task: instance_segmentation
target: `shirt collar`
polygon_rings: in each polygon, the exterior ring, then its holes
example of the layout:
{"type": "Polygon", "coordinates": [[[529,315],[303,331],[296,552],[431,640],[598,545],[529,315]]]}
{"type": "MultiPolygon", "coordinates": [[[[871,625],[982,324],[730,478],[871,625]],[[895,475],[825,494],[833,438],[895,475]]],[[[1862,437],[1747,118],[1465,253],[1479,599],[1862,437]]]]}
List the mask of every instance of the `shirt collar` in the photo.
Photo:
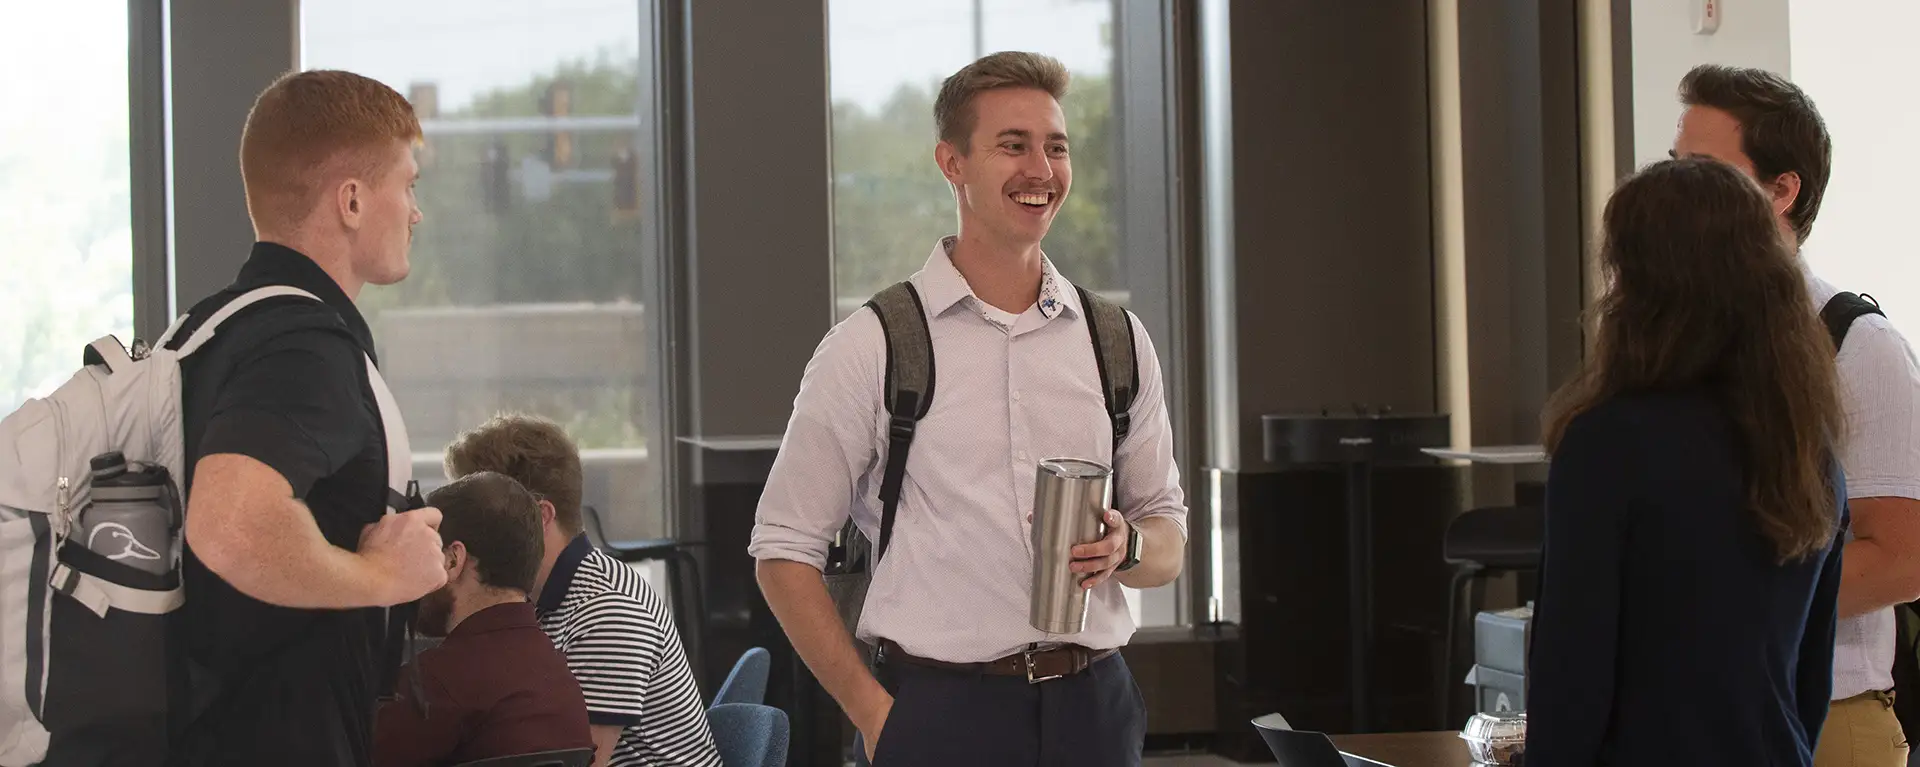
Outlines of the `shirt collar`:
{"type": "Polygon", "coordinates": [[[519,628],[537,628],[538,624],[533,607],[530,603],[522,601],[496,605],[480,610],[459,623],[449,634],[448,641],[461,637],[519,628]]]}
{"type": "MultiPolygon", "coordinates": [[[[969,299],[979,302],[964,277],[951,262],[951,252],[958,238],[950,235],[941,239],[934,248],[916,281],[930,316],[939,316],[956,305],[969,299]]],[[[1077,291],[1056,269],[1049,258],[1042,254],[1042,275],[1041,288],[1037,304],[1042,315],[1050,321],[1066,310],[1079,317],[1083,312],[1077,291]]]]}
{"type": "Polygon", "coordinates": [[[561,607],[575,575],[581,563],[593,549],[584,532],[572,540],[560,553],[546,582],[539,596],[538,605],[539,611],[545,613],[553,612],[561,607]]]}
{"type": "Polygon", "coordinates": [[[1807,258],[1807,253],[1802,250],[1797,253],[1796,259],[1811,299],[1814,303],[1816,310],[1820,309],[1822,304],[1839,291],[1813,270],[1807,258]]]}
{"type": "Polygon", "coordinates": [[[337,282],[309,257],[291,248],[273,242],[256,242],[236,281],[236,286],[245,289],[268,285],[284,285],[302,289],[312,294],[337,312],[351,333],[369,355],[377,362],[370,328],[355,304],[346,295],[337,282]]]}

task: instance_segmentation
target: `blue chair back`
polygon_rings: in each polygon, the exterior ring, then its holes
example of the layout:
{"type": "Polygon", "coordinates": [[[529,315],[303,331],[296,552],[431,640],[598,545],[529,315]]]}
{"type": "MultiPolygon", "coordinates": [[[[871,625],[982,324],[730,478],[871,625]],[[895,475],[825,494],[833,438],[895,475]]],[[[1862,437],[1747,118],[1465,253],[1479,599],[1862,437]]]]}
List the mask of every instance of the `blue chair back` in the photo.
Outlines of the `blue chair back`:
{"type": "Polygon", "coordinates": [[[715,696],[712,705],[716,706],[732,703],[764,704],[770,669],[771,656],[766,649],[756,647],[749,650],[740,658],[715,696]]]}
{"type": "Polygon", "coordinates": [[[730,703],[713,706],[708,712],[709,724],[725,767],[784,767],[787,761],[790,735],[790,724],[786,713],[779,709],[760,704],[730,703]]]}

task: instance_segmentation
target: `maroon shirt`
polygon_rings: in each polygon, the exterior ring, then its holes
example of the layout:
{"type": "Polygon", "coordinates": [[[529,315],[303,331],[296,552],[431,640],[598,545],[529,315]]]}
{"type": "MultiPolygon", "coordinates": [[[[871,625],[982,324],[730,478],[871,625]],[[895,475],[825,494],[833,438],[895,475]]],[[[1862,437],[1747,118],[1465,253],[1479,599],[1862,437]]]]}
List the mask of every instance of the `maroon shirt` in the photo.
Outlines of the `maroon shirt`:
{"type": "Polygon", "coordinates": [[[565,660],[536,622],[533,604],[522,602],[492,606],[464,619],[438,647],[422,653],[416,660],[428,706],[424,717],[412,696],[411,668],[401,670],[398,699],[381,707],[377,715],[374,737],[375,767],[457,764],[486,758],[593,747],[583,695],[565,660]]]}

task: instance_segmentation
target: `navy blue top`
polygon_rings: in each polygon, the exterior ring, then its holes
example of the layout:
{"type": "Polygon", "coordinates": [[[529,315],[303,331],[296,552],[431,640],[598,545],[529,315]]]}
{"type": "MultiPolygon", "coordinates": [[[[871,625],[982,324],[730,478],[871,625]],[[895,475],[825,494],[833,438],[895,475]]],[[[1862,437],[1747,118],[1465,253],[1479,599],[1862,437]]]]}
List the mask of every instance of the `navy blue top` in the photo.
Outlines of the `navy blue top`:
{"type": "MultiPolygon", "coordinates": [[[[1544,558],[1529,665],[1527,767],[1648,764],[1723,765],[1809,765],[1829,701],[1841,557],[1834,545],[1808,558],[1781,566],[1748,506],[1736,429],[1716,403],[1702,394],[1650,394],[1615,398],[1575,418],[1553,456],[1548,480],[1544,558]]],[[[1845,531],[1844,487],[1837,492],[1845,531]]]]}

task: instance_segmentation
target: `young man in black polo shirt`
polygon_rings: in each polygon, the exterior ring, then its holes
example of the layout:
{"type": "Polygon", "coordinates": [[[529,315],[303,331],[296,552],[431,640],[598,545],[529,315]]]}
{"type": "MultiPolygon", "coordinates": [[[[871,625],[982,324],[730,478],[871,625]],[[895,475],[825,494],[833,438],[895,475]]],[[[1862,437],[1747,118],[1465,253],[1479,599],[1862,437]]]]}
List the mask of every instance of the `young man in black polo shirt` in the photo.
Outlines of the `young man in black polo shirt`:
{"type": "Polygon", "coordinates": [[[388,514],[394,478],[406,475],[404,426],[383,413],[369,366],[376,359],[369,328],[352,302],[365,284],[391,284],[407,276],[411,227],[421,219],[412,194],[419,125],[408,102],[388,87],[351,73],[318,71],[285,75],[261,94],[248,118],[240,153],[249,211],[258,241],[234,284],[192,308],[195,323],[250,289],[278,284],[302,289],[321,300],[287,297],[263,300],[225,322],[219,335],[182,365],[183,427],[189,468],[184,575],[188,599],[175,618],[192,670],[189,721],[177,730],[171,764],[360,766],[370,764],[373,707],[382,673],[388,607],[413,601],[445,584],[435,509],[388,514]]]}

